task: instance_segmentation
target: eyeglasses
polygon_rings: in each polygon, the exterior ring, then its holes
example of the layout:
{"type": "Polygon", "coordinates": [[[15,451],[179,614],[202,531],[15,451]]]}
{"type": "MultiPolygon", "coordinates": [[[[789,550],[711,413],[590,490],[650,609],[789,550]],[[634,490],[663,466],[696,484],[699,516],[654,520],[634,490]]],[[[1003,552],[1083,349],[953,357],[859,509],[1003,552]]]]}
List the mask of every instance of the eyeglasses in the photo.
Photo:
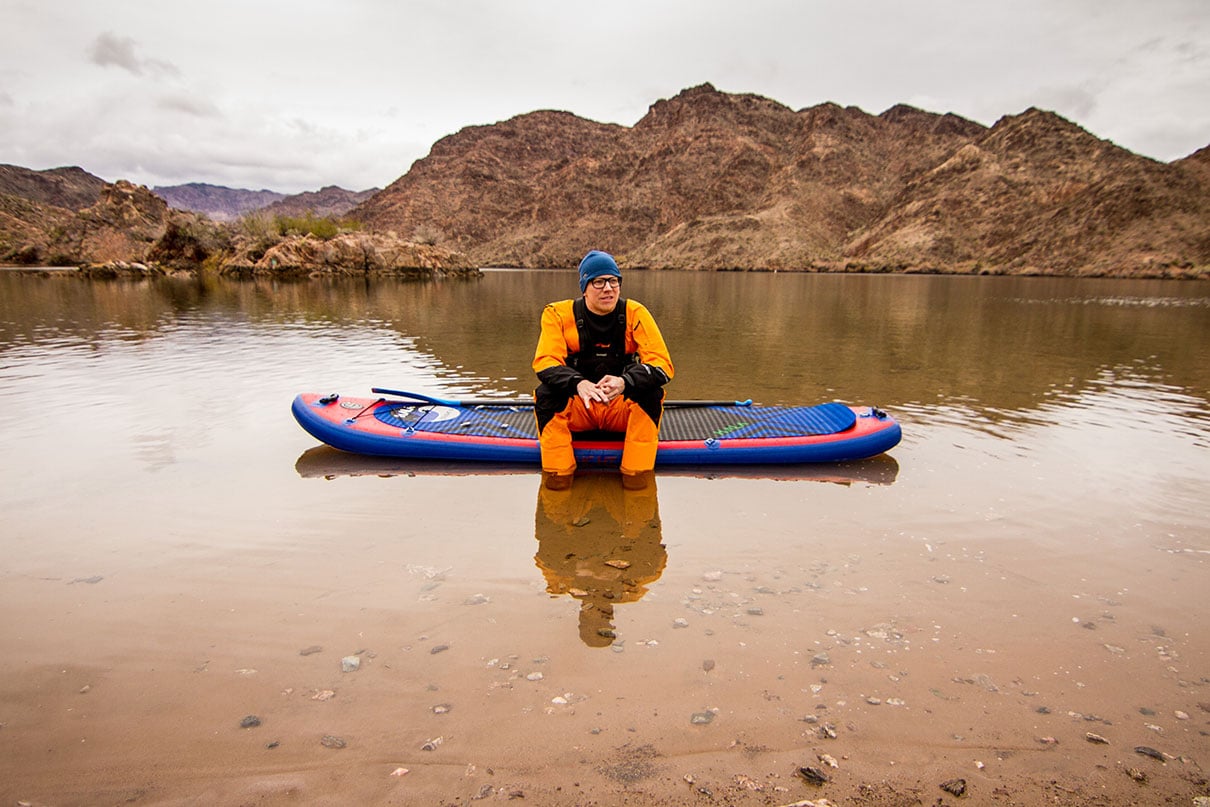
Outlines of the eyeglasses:
{"type": "Polygon", "coordinates": [[[591,280],[590,282],[593,288],[599,290],[606,288],[606,286],[614,287],[615,288],[620,287],[621,279],[616,277],[599,277],[591,280]]]}

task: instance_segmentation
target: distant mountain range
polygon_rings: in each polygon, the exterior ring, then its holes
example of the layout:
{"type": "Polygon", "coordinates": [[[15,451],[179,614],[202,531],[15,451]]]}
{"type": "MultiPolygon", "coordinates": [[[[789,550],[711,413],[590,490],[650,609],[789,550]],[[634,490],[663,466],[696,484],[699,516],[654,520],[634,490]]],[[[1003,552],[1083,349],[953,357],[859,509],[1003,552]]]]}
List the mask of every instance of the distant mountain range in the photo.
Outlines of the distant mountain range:
{"type": "Polygon", "coordinates": [[[215,221],[233,221],[253,211],[264,210],[271,215],[303,215],[309,213],[322,217],[340,217],[378,191],[378,187],[362,191],[351,191],[335,186],[328,186],[316,191],[288,195],[269,190],[253,190],[237,189],[203,183],[188,183],[183,185],[154,187],[150,189],[175,209],[205,214],[215,221]]]}
{"type": "Polygon", "coordinates": [[[188,183],[174,186],[155,186],[150,189],[166,201],[172,208],[205,214],[217,221],[231,221],[251,212],[265,207],[285,198],[285,194],[267,190],[254,190],[238,189],[203,183],[188,183]]]}
{"type": "MultiPolygon", "coordinates": [[[[289,195],[269,190],[246,190],[204,183],[188,183],[182,185],[154,187],[150,190],[174,209],[204,214],[216,221],[232,221],[259,209],[274,215],[303,215],[309,213],[322,217],[340,217],[381,189],[375,188],[362,191],[351,191],[330,185],[317,191],[289,195]]],[[[37,171],[17,166],[0,164],[0,193],[67,210],[82,210],[97,203],[108,182],[74,166],[37,171]]]]}
{"type": "Polygon", "coordinates": [[[1053,113],[1036,109],[1005,116],[990,127],[958,117],[898,105],[878,115],[829,103],[796,111],[758,95],[721,93],[707,83],[655,103],[634,127],[598,123],[561,111],[537,111],[491,125],[468,127],[435,143],[428,155],[385,189],[354,192],[335,187],[293,196],[199,184],[141,189],[126,183],[120,189],[76,167],[39,171],[0,165],[0,261],[94,260],[88,250],[115,243],[136,256],[177,211],[202,212],[215,221],[231,220],[252,211],[356,218],[367,232],[443,245],[480,266],[571,267],[590,247],[609,250],[630,267],[732,270],[883,271],[1171,277],[1210,277],[1210,146],[1167,165],[1129,152],[1053,113]],[[138,237],[100,239],[97,226],[122,228],[127,218],[138,223],[138,237]]]}

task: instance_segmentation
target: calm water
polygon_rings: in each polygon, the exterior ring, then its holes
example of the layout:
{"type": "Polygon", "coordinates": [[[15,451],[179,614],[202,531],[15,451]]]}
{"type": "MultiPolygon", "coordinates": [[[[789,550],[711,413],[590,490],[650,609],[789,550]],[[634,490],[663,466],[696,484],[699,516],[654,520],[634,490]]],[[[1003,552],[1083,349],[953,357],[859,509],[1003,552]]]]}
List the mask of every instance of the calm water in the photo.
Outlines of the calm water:
{"type": "MultiPolygon", "coordinates": [[[[1210,288],[1208,284],[1050,279],[628,273],[623,290],[653,309],[676,361],[673,398],[751,398],[763,403],[841,402],[882,405],[903,422],[904,442],[878,463],[777,474],[775,478],[662,475],[648,497],[622,497],[608,479],[590,479],[567,500],[543,496],[536,472],[466,474],[465,469],[374,465],[321,452],[288,414],[296,391],[366,394],[372,385],[451,395],[525,395],[540,305],[575,291],[572,273],[488,271],[480,281],[420,283],[92,283],[0,273],[0,553],[0,673],[1,795],[73,803],[119,792],[126,776],[115,760],[134,737],[169,757],[240,767],[238,719],[251,711],[277,715],[286,769],[314,772],[313,743],[291,757],[286,736],[342,732],[377,788],[389,784],[375,766],[407,762],[410,785],[434,796],[477,791],[466,764],[537,771],[579,742],[650,744],[670,759],[689,759],[742,734],[773,749],[801,743],[801,715],[823,703],[836,711],[889,683],[860,659],[862,640],[889,654],[917,647],[894,686],[917,685],[905,702],[974,674],[1031,682],[1054,711],[1108,714],[1133,732],[1122,744],[1156,744],[1123,683],[1147,675],[1165,708],[1194,716],[1166,734],[1174,753],[1206,752],[1204,692],[1181,692],[1172,678],[1206,680],[1210,651],[1202,624],[1210,544],[1210,288]],[[329,703],[330,726],[309,725],[305,706],[281,694],[355,686],[363,699],[329,703]],[[596,703],[554,729],[541,721],[561,695],[596,703]],[[443,779],[419,744],[440,734],[459,778],[443,779]],[[817,652],[831,654],[829,686],[852,686],[842,698],[810,689],[817,652]],[[494,687],[524,688],[530,669],[545,671],[529,702],[502,705],[494,687]],[[62,718],[83,686],[94,714],[87,728],[62,718]],[[689,737],[690,715],[711,710],[726,730],[689,737]],[[198,731],[156,729],[154,714],[187,713],[198,731]],[[114,771],[98,791],[72,780],[71,770],[114,771]],[[366,663],[353,680],[338,672],[339,657],[361,651],[366,663]],[[630,579],[593,564],[631,552],[630,579]],[[637,674],[649,685],[629,702],[612,689],[637,674]],[[386,695],[409,720],[379,726],[386,695]],[[438,700],[454,704],[443,727],[426,725],[438,700]],[[617,631],[616,643],[591,639],[603,625],[617,631]],[[402,672],[444,658],[445,671],[402,672]],[[149,684],[147,668],[181,673],[149,684]],[[51,763],[33,749],[65,748],[51,763]],[[790,725],[773,731],[770,708],[790,725]]],[[[869,770],[919,741],[944,758],[956,732],[940,720],[935,739],[889,722],[869,770]]],[[[150,749],[130,765],[167,765],[150,749]]],[[[530,795],[558,781],[532,774],[530,795]]],[[[1087,754],[1078,724],[1070,747],[1087,754]]]]}

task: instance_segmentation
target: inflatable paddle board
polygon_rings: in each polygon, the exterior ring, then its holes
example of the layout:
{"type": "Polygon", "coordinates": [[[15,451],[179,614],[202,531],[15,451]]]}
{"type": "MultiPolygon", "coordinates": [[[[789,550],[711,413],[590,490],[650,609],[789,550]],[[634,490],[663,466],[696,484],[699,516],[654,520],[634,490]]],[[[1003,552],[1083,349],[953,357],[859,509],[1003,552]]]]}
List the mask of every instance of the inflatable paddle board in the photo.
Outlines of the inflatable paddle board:
{"type": "MultiPolygon", "coordinates": [[[[525,401],[449,400],[419,394],[374,388],[380,397],[348,397],[338,394],[301,393],[293,400],[292,413],[303,429],[323,443],[346,452],[383,457],[469,462],[541,464],[533,404],[525,401]]],[[[657,467],[729,465],[770,465],[853,461],[875,456],[893,448],[901,440],[901,428],[894,418],[879,408],[830,403],[814,406],[762,406],[744,402],[666,401],[656,462],[657,467]]],[[[578,466],[618,466],[622,451],[622,434],[593,432],[577,434],[573,446],[578,466]]]]}

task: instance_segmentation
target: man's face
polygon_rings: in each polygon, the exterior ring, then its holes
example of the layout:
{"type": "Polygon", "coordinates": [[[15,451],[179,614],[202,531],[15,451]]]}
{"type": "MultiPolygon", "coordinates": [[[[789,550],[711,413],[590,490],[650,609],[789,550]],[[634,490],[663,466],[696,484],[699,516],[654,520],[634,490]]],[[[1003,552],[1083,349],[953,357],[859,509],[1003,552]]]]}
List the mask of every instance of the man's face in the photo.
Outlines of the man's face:
{"type": "Polygon", "coordinates": [[[587,307],[592,312],[600,315],[611,313],[614,309],[620,296],[620,278],[609,276],[595,278],[588,283],[584,294],[587,307]]]}

